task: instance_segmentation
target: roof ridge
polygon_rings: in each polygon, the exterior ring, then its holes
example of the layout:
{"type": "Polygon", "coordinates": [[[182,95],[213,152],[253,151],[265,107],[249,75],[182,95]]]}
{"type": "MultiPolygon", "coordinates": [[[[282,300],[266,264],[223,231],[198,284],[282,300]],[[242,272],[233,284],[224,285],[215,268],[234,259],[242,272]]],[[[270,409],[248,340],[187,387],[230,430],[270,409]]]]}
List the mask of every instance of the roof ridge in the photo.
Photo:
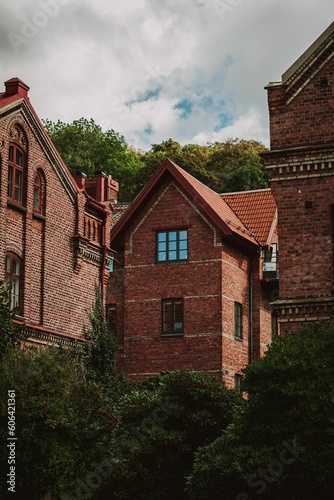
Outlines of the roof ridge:
{"type": "Polygon", "coordinates": [[[260,192],[271,191],[271,190],[270,186],[269,188],[264,188],[251,190],[239,191],[234,192],[218,193],[221,196],[226,196],[240,194],[255,193],[260,192]]]}

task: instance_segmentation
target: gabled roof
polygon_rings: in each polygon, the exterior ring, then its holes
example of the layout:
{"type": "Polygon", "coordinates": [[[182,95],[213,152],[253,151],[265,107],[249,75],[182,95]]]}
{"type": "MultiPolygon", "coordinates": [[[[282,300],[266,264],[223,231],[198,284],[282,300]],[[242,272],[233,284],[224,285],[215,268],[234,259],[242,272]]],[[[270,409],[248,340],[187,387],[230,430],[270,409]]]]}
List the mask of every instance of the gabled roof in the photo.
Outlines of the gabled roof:
{"type": "Polygon", "coordinates": [[[281,82],[271,82],[265,87],[267,88],[284,85],[285,89],[287,104],[293,100],[302,90],[307,85],[310,80],[314,78],[317,74],[334,55],[334,21],[297,60],[283,73],[281,82]]]}
{"type": "Polygon", "coordinates": [[[277,224],[277,208],[276,203],[272,194],[271,189],[261,189],[263,190],[246,191],[242,192],[221,194],[221,196],[240,219],[248,230],[252,232],[259,245],[263,246],[270,245],[274,236],[277,224]]]}
{"type": "Polygon", "coordinates": [[[77,186],[72,176],[53,143],[44,126],[30,102],[28,95],[29,87],[19,78],[15,77],[5,82],[6,92],[0,93],[0,119],[6,115],[21,112],[29,127],[34,131],[36,139],[53,166],[55,171],[72,201],[75,203],[78,192],[77,186]]]}
{"type": "Polygon", "coordinates": [[[111,232],[111,245],[116,246],[120,243],[122,235],[133,219],[144,206],[156,190],[159,185],[167,178],[175,180],[192,200],[222,232],[224,236],[231,238],[236,238],[246,243],[257,246],[257,242],[253,234],[242,222],[221,196],[203,184],[170,160],[166,159],[162,165],[157,171],[135,199],[126,212],[113,228],[111,232]]]}

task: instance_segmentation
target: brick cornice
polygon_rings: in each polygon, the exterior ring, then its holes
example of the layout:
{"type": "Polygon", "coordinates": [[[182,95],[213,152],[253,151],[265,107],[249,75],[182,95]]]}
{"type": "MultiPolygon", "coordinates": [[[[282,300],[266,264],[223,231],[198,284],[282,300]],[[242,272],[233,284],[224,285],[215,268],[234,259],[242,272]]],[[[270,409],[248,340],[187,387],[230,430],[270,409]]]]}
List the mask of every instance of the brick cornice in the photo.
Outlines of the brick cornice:
{"type": "Polygon", "coordinates": [[[272,303],[272,305],[279,314],[279,323],[302,322],[326,320],[331,319],[334,315],[334,297],[321,297],[323,298],[286,299],[278,300],[272,303]]]}

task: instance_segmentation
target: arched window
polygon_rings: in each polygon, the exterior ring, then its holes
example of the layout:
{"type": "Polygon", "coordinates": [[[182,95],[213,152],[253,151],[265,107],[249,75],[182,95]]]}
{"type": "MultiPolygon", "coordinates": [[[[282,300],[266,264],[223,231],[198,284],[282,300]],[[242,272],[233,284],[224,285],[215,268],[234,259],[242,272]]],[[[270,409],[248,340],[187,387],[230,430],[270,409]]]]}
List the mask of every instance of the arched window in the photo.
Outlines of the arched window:
{"type": "Polygon", "coordinates": [[[6,253],[5,276],[6,282],[11,284],[10,291],[9,290],[10,298],[10,308],[12,309],[20,306],[21,298],[21,293],[20,295],[21,287],[21,282],[22,270],[21,261],[15,254],[11,253],[6,253]]]}
{"type": "Polygon", "coordinates": [[[40,174],[38,172],[35,174],[34,181],[34,193],[33,208],[35,212],[41,213],[42,203],[42,183],[40,174]]]}
{"type": "Polygon", "coordinates": [[[8,170],[8,198],[11,200],[21,204],[23,203],[23,194],[24,172],[25,155],[22,149],[15,144],[11,144],[9,147],[8,170]]]}

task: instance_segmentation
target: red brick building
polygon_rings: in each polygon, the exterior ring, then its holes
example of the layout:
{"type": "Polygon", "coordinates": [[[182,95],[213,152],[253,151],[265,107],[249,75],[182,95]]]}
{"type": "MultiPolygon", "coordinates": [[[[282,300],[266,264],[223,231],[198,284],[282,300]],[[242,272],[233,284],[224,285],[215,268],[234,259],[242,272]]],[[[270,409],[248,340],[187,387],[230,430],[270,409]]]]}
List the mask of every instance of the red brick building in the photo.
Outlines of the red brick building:
{"type": "Polygon", "coordinates": [[[333,317],[334,307],[333,230],[334,226],[334,89],[334,22],[311,46],[282,76],[282,81],[267,84],[270,119],[271,150],[263,155],[270,174],[272,192],[277,204],[279,217],[278,234],[280,245],[280,285],[279,300],[275,303],[282,329],[295,330],[306,322],[333,317]]]}
{"type": "Polygon", "coordinates": [[[270,190],[219,195],[167,159],[112,229],[111,245],[117,252],[107,288],[107,305],[110,321],[115,328],[120,342],[119,364],[130,379],[142,379],[166,370],[189,369],[211,373],[232,387],[238,381],[241,368],[253,359],[259,357],[271,340],[272,331],[277,326],[269,303],[277,296],[277,261],[276,206],[270,190]]]}
{"type": "Polygon", "coordinates": [[[27,85],[17,78],[5,81],[5,92],[0,94],[0,241],[0,280],[11,280],[11,305],[21,307],[19,320],[24,322],[33,342],[49,344],[59,342],[70,346],[82,333],[84,323],[88,325],[88,313],[93,304],[95,283],[100,283],[104,289],[109,273],[109,263],[114,257],[108,244],[111,225],[111,201],[117,198],[118,184],[101,172],[93,179],[86,180],[85,175],[79,175],[76,183],[57,152],[29,100],[27,85]]]}

